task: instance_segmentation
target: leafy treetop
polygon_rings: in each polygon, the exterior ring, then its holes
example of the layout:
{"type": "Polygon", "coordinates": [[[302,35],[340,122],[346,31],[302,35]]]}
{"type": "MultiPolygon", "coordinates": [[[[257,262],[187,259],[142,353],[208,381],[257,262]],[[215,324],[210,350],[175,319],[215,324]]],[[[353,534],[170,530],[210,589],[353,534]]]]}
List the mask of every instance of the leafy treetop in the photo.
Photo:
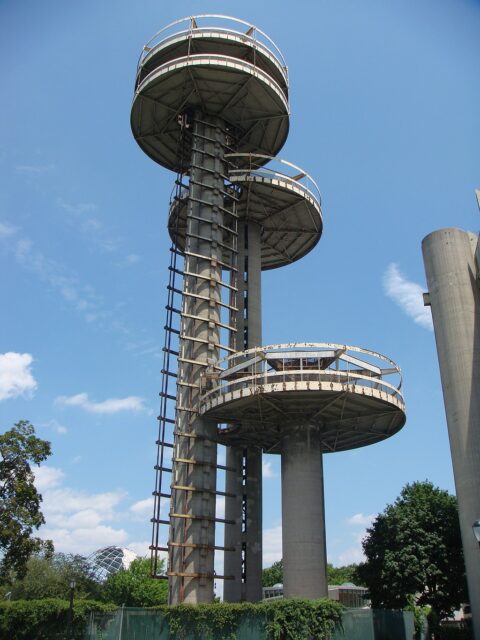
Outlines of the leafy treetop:
{"type": "Polygon", "coordinates": [[[104,595],[105,601],[114,603],[120,606],[122,605],[136,607],[148,607],[163,604],[167,602],[168,594],[168,586],[166,580],[152,579],[150,573],[150,560],[145,558],[138,558],[132,561],[132,562],[127,570],[122,570],[108,577],[104,585],[104,595]]]}
{"type": "MultiPolygon", "coordinates": [[[[35,487],[31,465],[40,465],[51,453],[50,443],[36,437],[34,428],[29,421],[22,420],[0,436],[0,548],[2,555],[0,562],[0,578],[6,579],[15,573],[20,577],[25,576],[27,561],[31,555],[45,547],[45,543],[31,534],[38,528],[45,522],[40,506],[42,498],[35,487]]],[[[47,545],[47,550],[53,552],[53,546],[50,541],[47,545]]]]}
{"type": "Polygon", "coordinates": [[[374,521],[362,543],[367,561],[358,567],[359,574],[368,588],[373,607],[400,609],[406,607],[413,597],[416,605],[422,606],[429,605],[440,618],[448,616],[463,602],[468,601],[463,555],[458,518],[456,498],[427,481],[407,484],[393,505],[389,505],[374,521]]]}

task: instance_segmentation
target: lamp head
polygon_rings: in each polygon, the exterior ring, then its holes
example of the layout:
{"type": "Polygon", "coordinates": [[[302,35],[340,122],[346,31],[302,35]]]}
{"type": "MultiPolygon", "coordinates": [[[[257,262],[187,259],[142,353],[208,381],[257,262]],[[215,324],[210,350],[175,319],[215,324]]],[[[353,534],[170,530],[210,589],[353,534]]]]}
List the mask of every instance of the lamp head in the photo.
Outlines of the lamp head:
{"type": "Polygon", "coordinates": [[[474,522],[472,526],[473,532],[478,543],[480,544],[480,520],[478,520],[474,522]]]}

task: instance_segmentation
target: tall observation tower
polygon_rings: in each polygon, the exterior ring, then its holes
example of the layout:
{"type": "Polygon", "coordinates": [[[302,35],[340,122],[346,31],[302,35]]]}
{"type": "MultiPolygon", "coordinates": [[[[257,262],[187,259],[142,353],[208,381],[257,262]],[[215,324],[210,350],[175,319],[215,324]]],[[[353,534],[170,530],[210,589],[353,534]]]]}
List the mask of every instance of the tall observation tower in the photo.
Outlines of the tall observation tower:
{"type": "MultiPolygon", "coordinates": [[[[262,550],[262,452],[281,454],[282,461],[282,495],[284,590],[286,596],[322,597],[327,596],[322,454],[371,444],[396,433],[406,422],[399,369],[391,360],[370,351],[336,344],[310,343],[262,346],[261,297],[261,271],[286,266],[313,250],[323,232],[319,190],[307,172],[276,157],[287,137],[289,126],[288,73],[282,54],[268,36],[248,22],[215,14],[184,18],[159,31],[141,50],[131,115],[132,132],[140,147],[157,163],[176,173],[167,226],[172,240],[162,378],[152,552],[153,575],[159,577],[158,556],[168,551],[169,602],[211,602],[215,580],[225,579],[224,596],[226,601],[261,600],[262,550]],[[214,572],[215,550],[224,552],[224,575],[214,572]],[[222,546],[215,544],[215,523],[223,523],[226,537],[222,546]],[[217,443],[227,446],[226,464],[217,462],[217,443]],[[225,498],[225,518],[216,516],[217,495],[225,498]],[[217,470],[225,473],[224,491],[217,488],[217,470]]],[[[307,301],[299,313],[309,313],[307,301]]]]}

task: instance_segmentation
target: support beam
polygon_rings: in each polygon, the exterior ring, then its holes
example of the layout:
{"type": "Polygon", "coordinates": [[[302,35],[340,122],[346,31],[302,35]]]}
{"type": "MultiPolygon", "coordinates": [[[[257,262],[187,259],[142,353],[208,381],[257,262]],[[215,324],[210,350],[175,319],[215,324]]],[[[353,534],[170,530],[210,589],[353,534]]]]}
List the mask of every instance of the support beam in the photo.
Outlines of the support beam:
{"type": "MultiPolygon", "coordinates": [[[[262,599],[262,452],[259,447],[251,446],[247,450],[236,447],[227,447],[227,466],[232,467],[238,463],[238,473],[226,471],[226,492],[237,492],[238,498],[226,498],[226,518],[235,520],[236,525],[225,526],[225,547],[232,547],[236,550],[225,554],[225,574],[234,575],[234,579],[224,585],[224,600],[228,602],[250,601],[255,602],[262,599]],[[242,468],[246,477],[242,479],[242,468]]],[[[241,220],[238,224],[238,262],[237,337],[235,347],[238,351],[261,345],[261,250],[260,237],[261,231],[259,225],[241,220]]]]}

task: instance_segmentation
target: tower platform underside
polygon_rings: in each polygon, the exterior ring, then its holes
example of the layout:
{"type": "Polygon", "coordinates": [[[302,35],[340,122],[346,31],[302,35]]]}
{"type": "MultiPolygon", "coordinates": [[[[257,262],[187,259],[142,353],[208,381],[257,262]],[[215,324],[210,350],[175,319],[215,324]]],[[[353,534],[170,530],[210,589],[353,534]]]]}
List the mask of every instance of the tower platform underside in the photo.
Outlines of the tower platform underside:
{"type": "Polygon", "coordinates": [[[224,120],[231,137],[232,150],[276,155],[287,138],[289,126],[289,110],[287,98],[277,83],[263,70],[245,61],[221,55],[192,55],[170,61],[156,68],[139,83],[133,102],[131,114],[131,127],[137,142],[146,154],[160,164],[176,172],[189,165],[190,151],[183,157],[179,154],[178,141],[178,118],[184,112],[195,109],[224,120]]]}

